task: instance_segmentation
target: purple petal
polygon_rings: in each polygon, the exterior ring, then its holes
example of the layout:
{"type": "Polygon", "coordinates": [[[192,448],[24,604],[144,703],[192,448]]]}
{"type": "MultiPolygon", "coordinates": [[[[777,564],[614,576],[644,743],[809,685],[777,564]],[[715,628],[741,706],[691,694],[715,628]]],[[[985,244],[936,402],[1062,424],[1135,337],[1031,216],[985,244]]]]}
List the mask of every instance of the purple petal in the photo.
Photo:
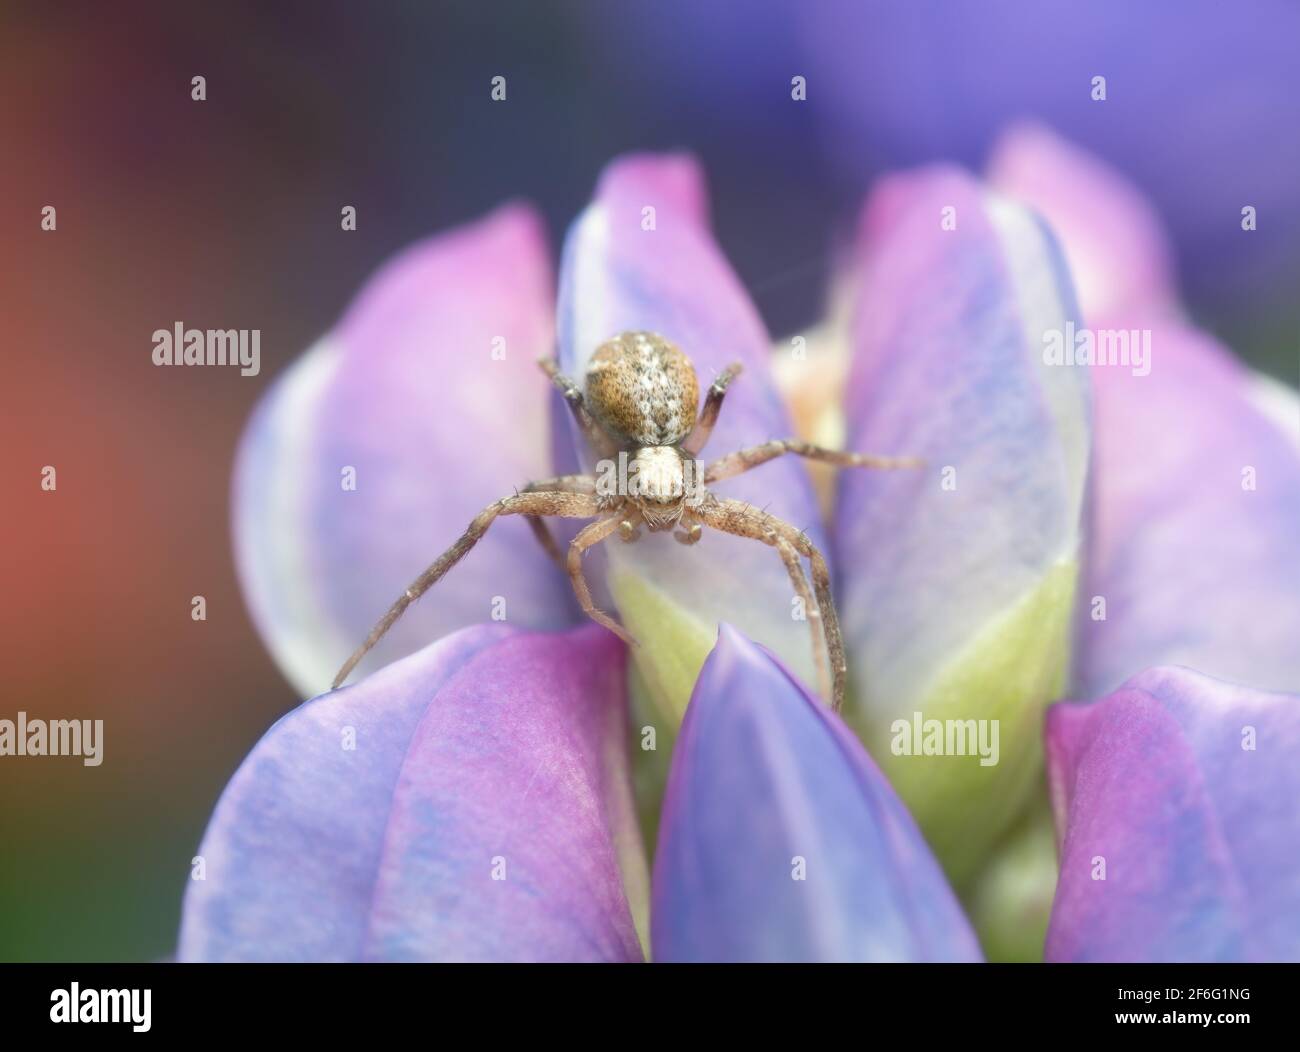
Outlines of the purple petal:
{"type": "MultiPolygon", "coordinates": [[[[549,474],[547,384],[535,361],[551,347],[551,287],[544,238],[532,212],[517,206],[501,210],[479,223],[418,243],[389,263],[369,282],[337,328],[279,378],[256,412],[239,451],[234,490],[234,527],[240,575],[259,630],[286,674],[305,695],[319,692],[400,592],[458,536],[481,509],[526,482],[549,474]],[[343,486],[347,468],[356,470],[355,490],[343,486]]],[[[557,626],[573,619],[567,582],[547,561],[521,520],[500,521],[431,596],[411,609],[361,666],[362,675],[458,628],[497,616],[524,627],[557,626]]]]}
{"type": "Polygon", "coordinates": [[[561,635],[519,633],[503,626],[478,626],[453,635],[349,688],[322,696],[295,709],[274,726],[246,759],[221,797],[200,849],[207,879],[191,881],[185,900],[179,955],[182,960],[641,960],[634,915],[643,912],[647,879],[633,810],[627,751],[624,648],[611,636],[590,626],[561,635]]]}
{"type": "MultiPolygon", "coordinates": [[[[742,447],[794,434],[771,375],[768,340],[762,322],[707,230],[703,177],[694,162],[681,156],[633,156],[612,164],[602,176],[593,202],[572,226],[565,244],[559,307],[560,358],[565,371],[578,380],[599,343],[624,330],[656,330],[681,347],[694,360],[702,391],[729,362],[742,361],[745,371],[729,390],[718,425],[702,458],[705,462],[742,447]],[[645,229],[650,212],[652,208],[654,229],[645,229]]],[[[644,644],[635,656],[653,687],[671,679],[678,712],[685,703],[694,674],[711,646],[716,624],[724,618],[773,649],[803,677],[814,678],[808,623],[791,618],[793,590],[778,554],[761,543],[710,533],[700,545],[683,549],[668,533],[646,534],[637,544],[607,544],[614,596],[628,625],[644,644]],[[653,638],[667,618],[682,629],[672,644],[653,638]],[[691,667],[681,676],[662,667],[679,661],[691,667]]],[[[823,542],[814,495],[806,468],[793,457],[717,486],[718,495],[748,501],[806,530],[815,544],[823,542]]]]}
{"type": "Polygon", "coordinates": [[[1300,697],[1258,692],[1180,668],[1146,670],[1100,702],[1054,705],[1047,716],[1047,750],[1053,802],[1062,835],[1061,870],[1047,941],[1047,958],[1058,961],[1203,961],[1300,959],[1300,778],[1300,697]]]}
{"type": "MultiPolygon", "coordinates": [[[[1096,369],[1096,521],[1087,597],[1105,599],[1104,619],[1086,618],[1082,627],[1081,696],[1097,696],[1116,687],[1136,671],[1157,664],[1184,664],[1215,676],[1264,689],[1300,691],[1300,443],[1262,411],[1249,373],[1207,337],[1169,322],[1156,322],[1151,331],[1150,375],[1119,369],[1096,369]]],[[[1280,391],[1276,398],[1288,408],[1293,427],[1300,427],[1300,406],[1293,392],[1280,391]]]]}
{"type": "Polygon", "coordinates": [[[976,940],[941,872],[910,816],[856,738],[830,710],[811,696],[770,653],[724,624],[696,687],[675,748],[655,859],[652,940],[654,958],[663,961],[858,961],[979,960],[976,940]]]}
{"type": "Polygon", "coordinates": [[[1045,335],[1075,323],[1077,312],[1061,256],[1049,233],[1028,213],[982,188],[957,169],[935,168],[887,180],[874,192],[864,216],[852,368],[846,393],[847,449],[925,458],[924,471],[842,473],[836,517],[840,604],[857,702],[852,715],[952,874],[968,872],[996,835],[1013,821],[1041,763],[1039,728],[1042,708],[1060,696],[1069,664],[1069,630],[1078,571],[1090,441],[1087,370],[1045,363],[1045,335]],[[990,766],[946,757],[894,756],[888,747],[895,718],[910,720],[917,711],[927,718],[1000,720],[1002,759],[990,766]]]}
{"type": "Polygon", "coordinates": [[[1150,312],[1175,310],[1176,297],[1170,251],[1162,225],[1144,197],[1124,178],[1100,160],[1060,138],[1045,127],[1027,124],[1014,127],[999,139],[987,169],[991,184],[1041,213],[1062,242],[1085,317],[1090,319],[1136,308],[1150,312]]]}

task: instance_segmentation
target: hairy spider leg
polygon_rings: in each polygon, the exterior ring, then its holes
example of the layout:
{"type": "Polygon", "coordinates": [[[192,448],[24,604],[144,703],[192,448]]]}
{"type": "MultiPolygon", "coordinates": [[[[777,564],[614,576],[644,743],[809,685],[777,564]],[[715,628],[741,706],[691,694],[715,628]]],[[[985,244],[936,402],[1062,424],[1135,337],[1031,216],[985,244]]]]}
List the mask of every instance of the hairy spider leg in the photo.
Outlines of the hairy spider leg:
{"type": "Polygon", "coordinates": [[[708,441],[719,416],[728,386],[743,371],[742,363],[734,362],[725,367],[710,387],[700,416],[694,428],[681,447],[693,456],[697,455],[708,441]]]}
{"type": "MultiPolygon", "coordinates": [[[[534,481],[525,486],[523,492],[553,491],[573,493],[594,494],[596,489],[596,480],[594,476],[582,474],[573,474],[534,481]]],[[[561,570],[566,569],[565,557],[541,515],[525,515],[529,527],[545,552],[561,570]]]]}
{"type": "Polygon", "coordinates": [[[619,449],[617,443],[599,424],[587,409],[582,391],[573,380],[559,372],[557,359],[551,357],[539,359],[539,366],[563,395],[582,433],[598,457],[607,458],[615,455],[619,449]]]}
{"type": "Polygon", "coordinates": [[[613,515],[589,524],[580,531],[569,546],[567,561],[567,566],[573,589],[582,609],[587,616],[616,634],[621,639],[630,645],[636,645],[636,641],[623,626],[595,606],[583,572],[581,559],[585,552],[621,530],[624,525],[630,523],[633,529],[640,518],[638,513],[627,514],[623,508],[613,515]]]}
{"type": "Polygon", "coordinates": [[[813,586],[832,672],[831,703],[835,712],[841,711],[845,693],[847,666],[842,636],[831,593],[831,580],[828,566],[824,557],[803,532],[787,522],[741,501],[715,498],[692,512],[692,517],[704,525],[733,535],[755,539],[779,550],[778,539],[784,539],[801,555],[808,559],[812,570],[813,586]]]}
{"type": "Polygon", "coordinates": [[[802,602],[811,632],[815,666],[817,670],[819,690],[824,698],[832,697],[832,677],[830,671],[830,656],[826,646],[825,632],[821,624],[821,612],[813,596],[807,577],[799,560],[798,552],[788,540],[775,534],[773,542],[785,563],[791,583],[802,602]]]}
{"type": "Polygon", "coordinates": [[[704,480],[706,484],[734,477],[788,453],[842,467],[853,467],[888,470],[924,467],[924,461],[911,457],[887,457],[833,450],[796,439],[777,439],[742,449],[719,458],[706,466],[704,480]]]}
{"type": "Polygon", "coordinates": [[[552,515],[571,518],[591,518],[601,513],[594,495],[557,492],[530,492],[500,499],[475,517],[461,537],[416,579],[373,628],[366,640],[340,669],[331,686],[336,690],[360,661],[379,641],[410,605],[436,583],[474,547],[497,517],[504,515],[552,515]]]}

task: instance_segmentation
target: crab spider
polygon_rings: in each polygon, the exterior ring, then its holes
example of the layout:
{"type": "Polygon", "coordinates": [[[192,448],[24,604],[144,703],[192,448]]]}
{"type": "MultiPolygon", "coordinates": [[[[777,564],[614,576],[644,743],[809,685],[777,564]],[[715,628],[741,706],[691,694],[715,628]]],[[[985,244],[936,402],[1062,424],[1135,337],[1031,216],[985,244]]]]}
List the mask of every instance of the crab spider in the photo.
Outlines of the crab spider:
{"type": "Polygon", "coordinates": [[[635,642],[619,623],[595,606],[581,567],[585,551],[617,534],[623,541],[636,541],[642,525],[654,532],[675,529],[675,538],[685,545],[698,542],[705,527],[759,541],[776,549],[808,614],[821,690],[838,712],[843,704],[847,669],[841,632],[832,599],[830,574],[825,558],[800,529],[744,502],[713,496],[706,485],[736,476],[787,453],[844,467],[891,469],[920,466],[920,460],[835,451],[794,439],[776,439],[722,456],[700,471],[696,457],[707,442],[719,416],[727,388],[741,370],[739,363],[726,367],[710,386],[701,410],[696,372],[688,356],[659,334],[627,331],[601,345],[592,356],[582,389],[560,372],[554,359],[542,359],[541,366],[565,398],[582,434],[605,466],[617,457],[620,470],[613,485],[605,475],[577,474],[538,480],[483,510],[455,542],[405,590],[336,675],[332,685],[336,689],[407,608],[464,557],[500,515],[525,515],[545,550],[567,571],[583,612],[630,644],[635,642]],[[579,532],[563,555],[543,522],[543,516],[594,519],[579,532]],[[800,559],[810,562],[811,589],[800,559]]]}

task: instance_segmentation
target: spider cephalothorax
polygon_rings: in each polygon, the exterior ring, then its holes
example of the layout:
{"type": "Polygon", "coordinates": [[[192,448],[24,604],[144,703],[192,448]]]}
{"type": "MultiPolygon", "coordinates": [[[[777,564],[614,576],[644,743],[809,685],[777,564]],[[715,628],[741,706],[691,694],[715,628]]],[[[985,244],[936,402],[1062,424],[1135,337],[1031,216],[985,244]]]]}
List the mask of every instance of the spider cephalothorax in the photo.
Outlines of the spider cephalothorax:
{"type": "Polygon", "coordinates": [[[641,524],[654,531],[677,527],[674,536],[685,545],[699,542],[704,527],[761,541],[777,550],[809,617],[822,690],[837,711],[842,706],[847,670],[826,560],[801,530],[744,502],[714,497],[707,485],[742,473],[788,452],[841,466],[887,468],[918,466],[915,459],[880,457],[829,450],[794,439],[776,439],[728,454],[702,467],[696,457],[710,437],[728,386],[741,369],[734,363],[715,378],[697,415],[699,388],[694,366],[682,351],[657,333],[625,332],[602,344],[591,356],[583,391],[561,373],[552,358],[540,362],[563,394],[584,437],[599,460],[596,473],[561,476],[529,483],[523,491],[497,501],[475,518],[463,535],[402,594],[340,671],[332,684],[337,688],[407,607],[449,571],[478,541],[498,515],[524,514],[544,548],[568,573],[583,612],[630,643],[634,642],[621,625],[595,606],[582,571],[581,554],[616,533],[627,543],[637,540],[641,524]],[[595,518],[579,532],[563,555],[541,517],[595,518]],[[799,558],[808,558],[813,582],[811,589],[799,558]]]}

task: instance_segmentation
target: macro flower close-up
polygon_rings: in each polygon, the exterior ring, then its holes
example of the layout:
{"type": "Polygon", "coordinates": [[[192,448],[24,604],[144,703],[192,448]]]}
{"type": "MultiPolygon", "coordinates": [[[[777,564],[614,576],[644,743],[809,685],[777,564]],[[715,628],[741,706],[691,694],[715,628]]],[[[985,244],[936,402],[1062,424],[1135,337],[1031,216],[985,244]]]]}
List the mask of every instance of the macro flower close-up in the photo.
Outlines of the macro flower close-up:
{"type": "MultiPolygon", "coordinates": [[[[1118,175],[1043,128],[1023,125],[1001,140],[987,178],[947,165],[895,173],[873,187],[843,256],[832,315],[814,338],[773,343],[710,233],[704,172],[686,155],[633,155],[610,163],[564,241],[555,308],[543,229],[524,204],[411,246],[377,273],[334,328],[275,384],[247,427],[236,468],[233,523],[242,581],[264,641],[309,702],[272,727],[224,792],[199,852],[213,875],[189,888],[179,946],[182,959],[963,960],[1011,956],[1060,960],[1297,958],[1300,931],[1270,930],[1234,877],[1243,851],[1293,858],[1300,841],[1295,811],[1260,809],[1239,846],[1216,828],[1284,786],[1300,730],[1298,702],[1300,595],[1287,571],[1300,565],[1300,452],[1292,394],[1253,377],[1179,317],[1157,217],[1118,175]],[[815,479],[793,454],[710,488],[792,525],[827,558],[843,631],[849,692],[841,719],[818,694],[818,600],[796,588],[774,540],[708,532],[688,546],[661,530],[614,539],[578,558],[634,645],[584,620],[567,579],[518,516],[502,516],[360,662],[358,685],[320,694],[389,603],[494,500],[597,460],[538,364],[556,344],[563,374],[588,377],[595,348],[619,331],[666,334],[693,362],[701,390],[739,362],[703,458],[782,438],[834,436],[850,451],[911,460],[891,471],[849,466],[815,479]],[[1178,934],[1198,896],[1218,896],[1199,939],[1178,934]],[[1132,805],[1155,793],[1160,821],[1132,805]],[[1113,238],[1098,223],[1108,214],[1126,220],[1113,238]],[[1101,333],[1086,359],[1076,333],[1101,333]],[[1151,749],[1181,758],[1153,771],[1151,749]],[[1169,441],[1189,415],[1198,432],[1169,441]]],[[[1249,883],[1300,916],[1291,868],[1262,858],[1249,883]]],[[[556,519],[566,545],[578,527],[556,519]]]]}
{"type": "Polygon", "coordinates": [[[1300,5],[1294,0],[536,0],[57,5],[18,2],[0,10],[3,344],[5,705],[0,710],[0,1016],[15,1047],[44,1047],[51,1030],[333,1044],[369,1041],[492,997],[489,1041],[552,1038],[582,968],[585,1034],[640,1017],[636,994],[677,995],[703,967],[758,993],[714,1012],[736,1042],[751,1018],[767,1038],[829,979],[851,984],[851,1007],[942,1040],[1163,1028],[1291,1032],[1292,979],[1300,972],[1300,81],[1300,5]]]}

